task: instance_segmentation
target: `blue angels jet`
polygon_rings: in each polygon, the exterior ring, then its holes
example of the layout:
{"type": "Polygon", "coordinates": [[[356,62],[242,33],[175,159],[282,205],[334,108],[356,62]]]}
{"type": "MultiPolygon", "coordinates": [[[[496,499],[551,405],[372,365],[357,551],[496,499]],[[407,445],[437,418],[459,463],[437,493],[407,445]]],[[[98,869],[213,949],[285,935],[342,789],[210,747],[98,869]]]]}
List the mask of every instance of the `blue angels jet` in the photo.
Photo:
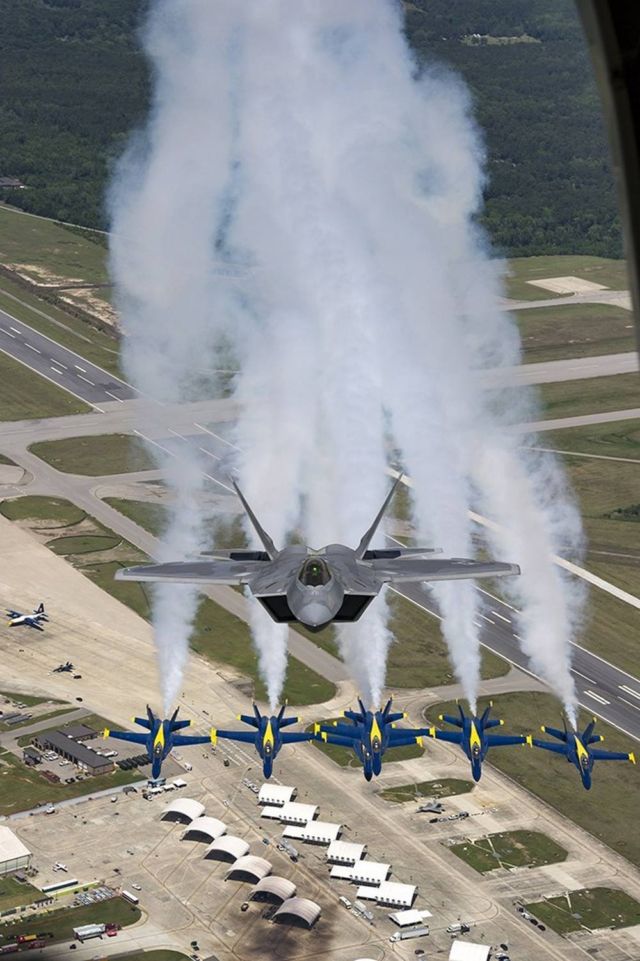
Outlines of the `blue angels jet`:
{"type": "Polygon", "coordinates": [[[152,779],[156,781],[160,776],[162,763],[174,747],[179,746],[210,743],[210,736],[187,736],[174,733],[190,726],[191,720],[177,720],[178,709],[177,708],[170,719],[162,719],[154,715],[151,709],[147,704],[147,718],[133,717],[133,722],[146,729],[148,733],[113,731],[108,728],[104,729],[103,736],[141,744],[145,746],[152,765],[152,779]]]}
{"type": "Polygon", "coordinates": [[[43,631],[41,621],[48,622],[48,616],[45,611],[44,603],[41,601],[37,608],[34,609],[31,614],[25,614],[21,612],[13,610],[7,610],[6,615],[10,620],[9,627],[24,626],[43,631]]]}
{"type": "Polygon", "coordinates": [[[590,790],[592,782],[592,772],[595,761],[600,760],[628,760],[635,765],[636,761],[634,753],[616,752],[592,749],[590,745],[604,741],[604,736],[593,733],[596,722],[595,716],[581,734],[574,730],[568,730],[564,722],[564,731],[548,726],[542,726],[541,731],[548,734],[557,739],[560,743],[538,739],[533,739],[533,744],[537,747],[563,755],[576,767],[580,775],[584,788],[590,790]]]}
{"type": "Polygon", "coordinates": [[[254,702],[253,707],[254,715],[238,715],[237,719],[252,727],[255,731],[230,731],[211,728],[211,741],[215,745],[218,738],[226,739],[253,744],[263,763],[263,772],[266,779],[270,778],[273,770],[273,763],[275,758],[284,744],[303,742],[313,740],[313,734],[305,732],[295,732],[281,731],[286,727],[298,723],[299,717],[285,717],[286,704],[282,706],[277,715],[263,715],[254,702]]]}
{"type": "Polygon", "coordinates": [[[465,714],[462,707],[458,705],[459,716],[444,714],[439,716],[439,720],[444,721],[458,728],[458,731],[443,731],[432,727],[423,729],[420,733],[438,740],[446,741],[460,745],[471,764],[472,776],[477,783],[480,779],[482,772],[482,763],[491,747],[518,744],[532,744],[532,737],[523,735],[494,735],[485,733],[495,727],[502,726],[504,722],[499,718],[490,718],[492,703],[491,701],[480,717],[465,714]]]}
{"type": "Polygon", "coordinates": [[[361,699],[358,700],[360,711],[344,711],[345,721],[334,721],[327,724],[314,724],[314,733],[317,740],[353,749],[363,767],[364,775],[367,781],[380,774],[382,766],[382,757],[388,749],[417,743],[421,744],[421,730],[416,730],[397,728],[395,722],[407,716],[402,712],[391,712],[392,698],[390,698],[383,709],[375,712],[366,709],[361,699]]]}

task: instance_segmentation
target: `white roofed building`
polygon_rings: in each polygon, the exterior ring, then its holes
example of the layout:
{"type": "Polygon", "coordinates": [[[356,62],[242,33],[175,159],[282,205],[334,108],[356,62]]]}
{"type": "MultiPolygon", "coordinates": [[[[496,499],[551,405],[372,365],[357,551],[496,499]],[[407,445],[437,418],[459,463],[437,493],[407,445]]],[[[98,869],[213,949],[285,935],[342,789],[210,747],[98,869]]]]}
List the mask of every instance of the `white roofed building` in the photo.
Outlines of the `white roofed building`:
{"type": "Polygon", "coordinates": [[[321,913],[321,907],[315,902],[305,898],[297,897],[293,897],[283,902],[273,916],[275,922],[295,924],[310,928],[315,924],[321,913]]]}
{"type": "Polygon", "coordinates": [[[213,841],[225,834],[227,829],[226,825],[218,819],[210,816],[200,816],[192,821],[181,837],[184,840],[205,840],[209,842],[213,841]]]}
{"type": "Polygon", "coordinates": [[[296,892],[296,885],[288,879],[278,876],[271,875],[263,878],[252,890],[250,897],[253,900],[259,900],[277,902],[283,902],[293,897],[296,892]]]}
{"type": "Polygon", "coordinates": [[[491,951],[490,946],[481,944],[460,941],[457,939],[452,942],[449,957],[449,961],[488,961],[491,951]]]}
{"type": "Polygon", "coordinates": [[[202,803],[192,799],[181,797],[175,799],[163,809],[161,816],[162,820],[180,821],[183,823],[189,823],[203,816],[206,808],[202,803]]]}
{"type": "Polygon", "coordinates": [[[403,910],[390,914],[388,918],[401,927],[403,927],[422,923],[425,919],[432,917],[432,913],[427,910],[420,911],[415,909],[403,910]]]}
{"type": "Polygon", "coordinates": [[[391,865],[384,863],[362,859],[354,864],[350,872],[350,879],[355,883],[366,885],[379,885],[386,880],[391,870],[391,865]]]}
{"type": "MultiPolygon", "coordinates": [[[[379,886],[376,893],[377,897],[376,899],[378,904],[396,906],[406,908],[410,908],[416,896],[417,891],[417,887],[414,885],[395,882],[385,880],[379,886]]],[[[413,912],[408,911],[400,913],[409,914],[420,914],[421,916],[415,924],[423,920],[422,915],[429,917],[429,912],[413,912]]]]}
{"type": "Polygon", "coordinates": [[[0,875],[5,875],[30,866],[32,855],[28,848],[22,842],[8,827],[0,826],[0,875]]]}
{"type": "Polygon", "coordinates": [[[278,806],[265,805],[259,814],[261,818],[276,820],[280,821],[281,815],[282,807],[278,806]]]}
{"type": "Polygon", "coordinates": [[[295,787],[266,783],[261,786],[258,796],[258,803],[270,805],[282,806],[287,803],[294,800],[297,790],[295,787]]]}
{"type": "Polygon", "coordinates": [[[292,801],[284,804],[280,810],[280,820],[285,823],[306,825],[315,818],[318,812],[318,806],[292,801]]]}
{"type": "Polygon", "coordinates": [[[365,856],[367,849],[366,845],[349,842],[334,840],[330,844],[326,854],[327,861],[337,864],[352,865],[365,856]]]}
{"type": "Polygon", "coordinates": [[[226,875],[227,879],[231,879],[243,881],[249,881],[256,884],[272,872],[272,866],[270,862],[258,856],[251,855],[247,855],[240,858],[231,866],[226,875]]]}
{"type": "Polygon", "coordinates": [[[246,841],[235,836],[225,835],[218,838],[211,843],[206,849],[204,853],[204,857],[210,859],[223,861],[234,862],[248,854],[250,846],[246,841]]]}
{"type": "Polygon", "coordinates": [[[327,822],[312,820],[303,826],[293,825],[287,826],[283,831],[283,837],[288,838],[301,840],[305,842],[328,845],[333,841],[337,839],[342,830],[342,825],[327,822]]]}

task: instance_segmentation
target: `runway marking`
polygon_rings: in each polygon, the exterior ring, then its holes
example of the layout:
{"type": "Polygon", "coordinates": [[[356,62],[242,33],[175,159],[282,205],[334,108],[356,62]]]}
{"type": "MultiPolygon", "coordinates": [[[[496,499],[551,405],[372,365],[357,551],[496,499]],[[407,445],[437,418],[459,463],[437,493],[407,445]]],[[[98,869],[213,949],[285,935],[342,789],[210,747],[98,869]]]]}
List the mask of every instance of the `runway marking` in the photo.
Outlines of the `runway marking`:
{"type": "Polygon", "coordinates": [[[502,599],[492,594],[488,591],[474,584],[475,589],[503,605],[516,613],[520,613],[519,609],[512,606],[502,599]]]}
{"type": "Polygon", "coordinates": [[[198,423],[193,422],[196,427],[201,430],[209,434],[228,446],[229,446],[236,450],[240,451],[241,448],[217,434],[206,427],[198,423]]]}
{"type": "Polygon", "coordinates": [[[519,635],[514,632],[513,635],[514,638],[518,640],[520,640],[522,639],[520,635],[519,635]]]}
{"type": "Polygon", "coordinates": [[[24,332],[20,330],[15,328],[15,327],[10,326],[10,330],[15,331],[13,332],[17,334],[21,334],[24,332]]]}
{"type": "Polygon", "coordinates": [[[219,461],[221,458],[205,448],[199,447],[198,449],[202,452],[215,459],[219,461]]]}
{"type": "Polygon", "coordinates": [[[571,672],[585,679],[589,683],[594,684],[598,682],[582,673],[573,667],[571,672]]]}
{"type": "Polygon", "coordinates": [[[634,458],[627,458],[608,455],[601,455],[575,451],[568,451],[557,449],[552,449],[540,447],[529,447],[530,450],[561,454],[564,456],[570,456],[594,459],[602,459],[612,461],[616,461],[628,463],[639,463],[640,461],[634,458]]]}
{"type": "Polygon", "coordinates": [[[84,368],[79,365],[75,364],[74,366],[79,370],[83,372],[84,373],[86,373],[86,369],[84,368]]]}
{"type": "Polygon", "coordinates": [[[636,704],[634,704],[625,698],[619,695],[618,699],[623,702],[630,707],[638,711],[640,711],[640,707],[636,704]]]}
{"type": "Polygon", "coordinates": [[[27,342],[24,342],[24,346],[41,355],[41,351],[37,348],[27,342]]]}
{"type": "Polygon", "coordinates": [[[188,443],[188,438],[178,432],[170,427],[167,427],[167,429],[170,433],[184,441],[188,443]]]}
{"type": "Polygon", "coordinates": [[[50,360],[54,363],[58,364],[59,367],[61,367],[67,371],[68,367],[55,358],[50,358],[50,360]]]}
{"type": "Polygon", "coordinates": [[[78,378],[81,379],[86,382],[92,386],[96,386],[95,383],[90,380],[86,377],[81,374],[77,374],[78,378]]]}
{"type": "Polygon", "coordinates": [[[613,669],[620,675],[625,676],[639,684],[640,684],[640,680],[632,675],[629,674],[621,669],[616,665],[602,657],[589,650],[576,642],[571,642],[573,646],[578,648],[588,655],[606,664],[613,669]]]}
{"type": "Polygon", "coordinates": [[[125,402],[119,397],[115,395],[109,391],[105,389],[105,393],[112,398],[117,401],[121,403],[125,402]]]}
{"type": "Polygon", "coordinates": [[[618,685],[620,689],[626,693],[631,695],[640,700],[640,692],[637,691],[625,685],[618,685]]]}
{"type": "Polygon", "coordinates": [[[492,620],[484,614],[480,613],[479,616],[489,623],[495,626],[495,621],[492,620]]]}
{"type": "Polygon", "coordinates": [[[176,454],[156,441],[145,435],[140,431],[134,428],[133,433],[137,435],[147,442],[159,448],[171,456],[176,458],[176,454]]]}
{"type": "Polygon", "coordinates": [[[235,493],[233,489],[217,479],[211,475],[203,472],[203,476],[209,479],[231,493],[235,493]]]}
{"type": "Polygon", "coordinates": [[[50,366],[50,369],[61,376],[65,376],[63,374],[63,372],[52,366],[50,366]]]}
{"type": "Polygon", "coordinates": [[[15,339],[15,335],[13,334],[9,331],[3,328],[0,328],[1,331],[12,338],[13,339],[15,339]]]}
{"type": "Polygon", "coordinates": [[[511,624],[512,622],[510,619],[502,615],[498,612],[494,610],[491,610],[491,613],[501,619],[507,623],[511,624]]]}
{"type": "Polygon", "coordinates": [[[0,352],[26,366],[30,370],[56,386],[57,388],[65,390],[77,399],[100,413],[104,413],[104,410],[94,403],[78,394],[65,384],[53,380],[49,375],[45,374],[43,370],[32,367],[22,359],[15,357],[15,355],[0,346],[0,352]]]}
{"type": "Polygon", "coordinates": [[[602,697],[598,694],[590,690],[584,690],[584,694],[594,699],[603,705],[607,705],[611,703],[602,697]]]}

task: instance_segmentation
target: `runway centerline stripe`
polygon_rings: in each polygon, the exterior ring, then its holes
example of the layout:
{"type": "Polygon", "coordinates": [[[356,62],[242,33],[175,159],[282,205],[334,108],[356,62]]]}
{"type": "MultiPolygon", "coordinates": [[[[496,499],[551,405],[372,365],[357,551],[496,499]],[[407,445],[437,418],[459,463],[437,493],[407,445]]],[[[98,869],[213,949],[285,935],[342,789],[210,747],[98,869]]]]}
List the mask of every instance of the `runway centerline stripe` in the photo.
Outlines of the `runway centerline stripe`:
{"type": "Polygon", "coordinates": [[[41,355],[41,351],[37,348],[27,342],[24,342],[24,346],[41,355]]]}
{"type": "Polygon", "coordinates": [[[572,673],[576,674],[577,675],[586,680],[588,680],[586,681],[591,684],[595,684],[598,682],[591,678],[574,668],[572,668],[572,673]]]}
{"type": "Polygon", "coordinates": [[[194,426],[203,431],[209,434],[228,446],[229,446],[236,450],[240,451],[241,448],[212,431],[206,427],[198,423],[194,422],[194,426]]]}
{"type": "Polygon", "coordinates": [[[17,334],[21,334],[24,333],[20,330],[14,327],[10,326],[10,330],[15,331],[13,332],[17,334]]]}
{"type": "Polygon", "coordinates": [[[145,435],[140,431],[135,428],[133,432],[147,442],[157,447],[170,455],[175,458],[176,454],[156,441],[145,435]]]}
{"type": "Polygon", "coordinates": [[[637,691],[625,685],[618,685],[620,689],[626,693],[631,695],[640,700],[640,692],[637,691]]]}
{"type": "Polygon", "coordinates": [[[77,377],[82,380],[86,382],[92,386],[96,386],[94,382],[89,379],[81,374],[77,374],[77,377]]]}
{"type": "Polygon", "coordinates": [[[119,397],[115,395],[109,391],[105,388],[105,393],[109,396],[111,397],[115,400],[121,403],[125,402],[119,397]]]}
{"type": "Polygon", "coordinates": [[[204,448],[200,447],[198,449],[202,452],[211,457],[217,460],[220,460],[221,458],[204,448]]]}
{"type": "Polygon", "coordinates": [[[602,704],[607,706],[611,702],[607,700],[600,695],[595,692],[591,690],[585,690],[584,693],[587,696],[592,698],[602,704]]]}
{"type": "Polygon", "coordinates": [[[638,711],[640,711],[640,707],[636,704],[634,704],[625,698],[619,695],[618,699],[630,707],[638,711]]]}
{"type": "Polygon", "coordinates": [[[491,613],[507,623],[511,624],[512,623],[510,619],[502,615],[498,612],[494,610],[491,610],[491,613]]]}
{"type": "Polygon", "coordinates": [[[74,366],[79,370],[83,372],[84,373],[86,373],[86,369],[84,368],[79,365],[75,364],[74,366]]]}
{"type": "Polygon", "coordinates": [[[50,360],[54,363],[58,364],[59,367],[61,367],[66,370],[69,368],[61,362],[55,358],[50,358],[50,360]]]}
{"type": "Polygon", "coordinates": [[[15,334],[13,334],[9,331],[3,328],[0,328],[0,330],[8,336],[9,336],[13,339],[15,339],[15,334]]]}

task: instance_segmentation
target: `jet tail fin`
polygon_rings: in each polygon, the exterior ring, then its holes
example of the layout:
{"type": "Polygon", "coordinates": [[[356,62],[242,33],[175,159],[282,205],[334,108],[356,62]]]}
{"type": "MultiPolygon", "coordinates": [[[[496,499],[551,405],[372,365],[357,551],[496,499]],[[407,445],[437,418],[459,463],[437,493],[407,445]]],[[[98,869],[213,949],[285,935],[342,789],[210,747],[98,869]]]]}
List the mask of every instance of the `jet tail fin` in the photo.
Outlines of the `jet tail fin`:
{"type": "Polygon", "coordinates": [[[273,560],[276,554],[278,553],[273,541],[260,524],[257,518],[236,482],[232,477],[231,479],[234,489],[244,508],[258,537],[270,559],[273,560]]]}
{"type": "Polygon", "coordinates": [[[357,560],[362,560],[377,529],[404,475],[402,473],[397,477],[370,528],[364,534],[355,552],[357,560]]]}

